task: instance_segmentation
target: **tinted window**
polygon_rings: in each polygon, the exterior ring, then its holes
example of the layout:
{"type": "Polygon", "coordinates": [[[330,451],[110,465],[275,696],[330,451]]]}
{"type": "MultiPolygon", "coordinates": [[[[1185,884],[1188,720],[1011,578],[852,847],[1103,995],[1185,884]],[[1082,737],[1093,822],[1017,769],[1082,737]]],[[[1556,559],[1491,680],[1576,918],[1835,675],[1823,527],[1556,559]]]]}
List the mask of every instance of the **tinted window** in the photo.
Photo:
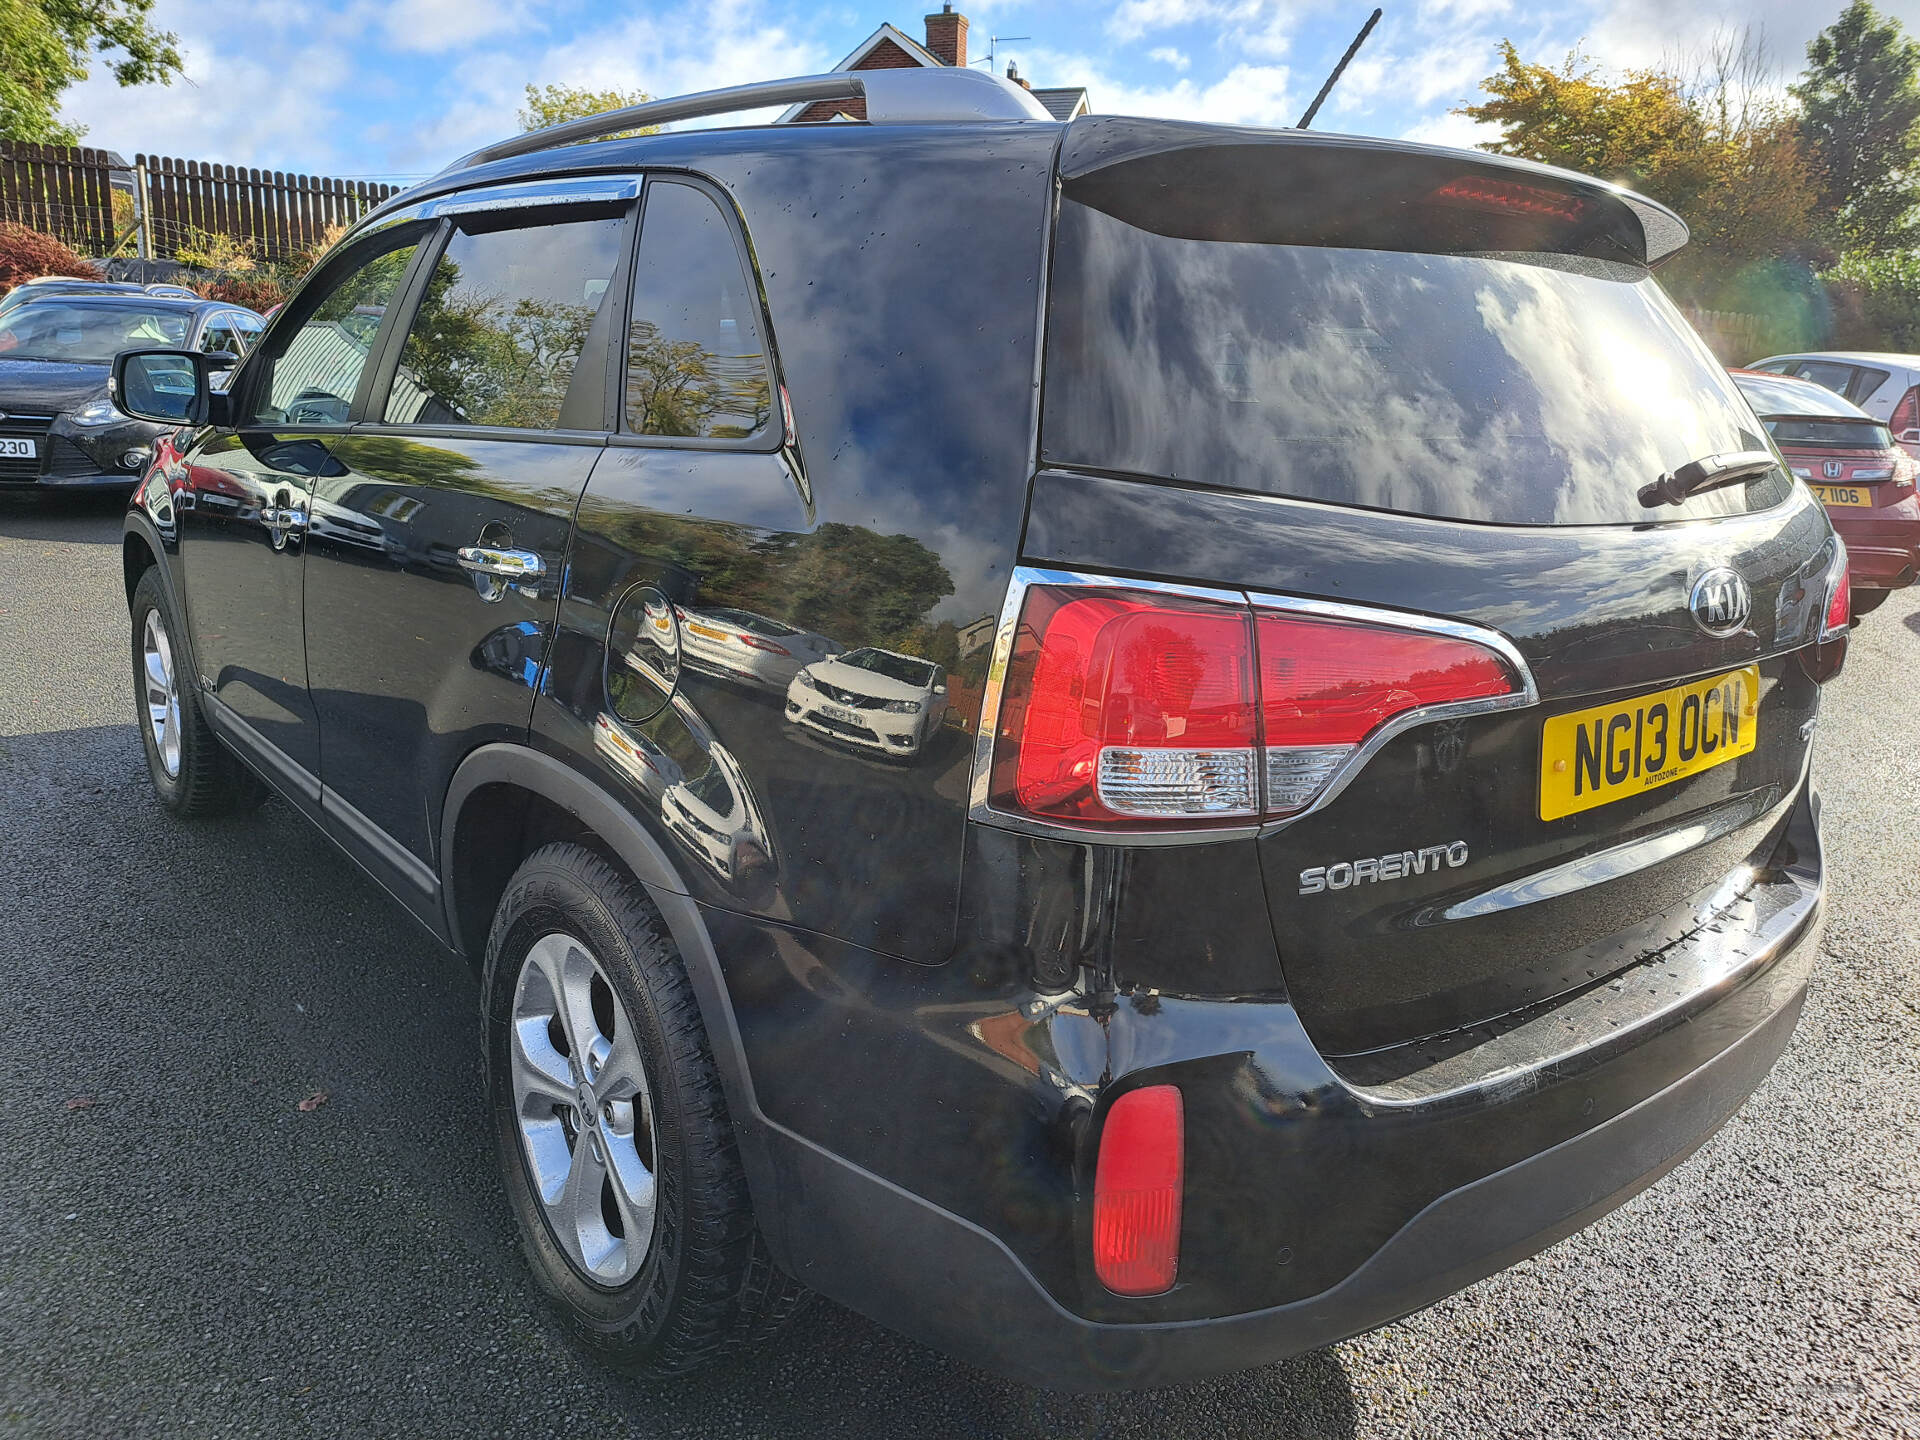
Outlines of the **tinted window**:
{"type": "Polygon", "coordinates": [[[1845,396],[1856,375],[1855,367],[1834,362],[1810,361],[1796,363],[1789,372],[1845,396]]]}
{"type": "Polygon", "coordinates": [[[1846,392],[1847,398],[1858,404],[1863,402],[1877,391],[1888,378],[1890,372],[1885,370],[1862,368],[1856,368],[1851,385],[1846,392]]]}
{"type": "Polygon", "coordinates": [[[187,342],[192,326],[190,311],[129,305],[63,302],[57,299],[41,299],[0,315],[0,359],[36,359],[87,364],[108,364],[120,350],[183,347],[187,342]]]}
{"type": "Polygon", "coordinates": [[[481,229],[476,219],[455,232],[436,264],[407,337],[385,413],[388,423],[467,424],[539,429],[555,427],[578,362],[616,266],[624,220],[616,215],[511,229],[481,229]]]}
{"type": "Polygon", "coordinates": [[[713,200],[694,187],[656,181],[648,187],[630,319],[625,396],[625,427],[631,432],[664,436],[741,439],[760,433],[771,419],[772,391],[768,361],[760,332],[756,291],[750,286],[731,227],[713,200]]]}
{"type": "Polygon", "coordinates": [[[251,315],[236,313],[231,318],[234,328],[245,347],[254,344],[265,328],[263,322],[251,315]]]}
{"type": "Polygon", "coordinates": [[[1766,420],[1766,428],[1778,444],[1883,450],[1893,448],[1894,442],[1889,428],[1877,422],[1787,418],[1766,420]]]}
{"type": "Polygon", "coordinates": [[[1085,205],[1061,203],[1045,372],[1043,454],[1046,460],[1289,496],[1479,521],[1540,524],[1643,522],[1764,508],[1792,493],[1783,470],[1651,515],[1636,497],[1640,487],[1702,455],[1766,448],[1754,414],[1645,269],[1593,259],[1350,249],[1173,238],[1139,229],[1085,205]]]}
{"type": "Polygon", "coordinates": [[[330,287],[297,330],[282,329],[267,352],[265,378],[253,416],[255,423],[344,424],[382,318],[395,297],[417,245],[405,242],[348,267],[330,287]]]}
{"type": "Polygon", "coordinates": [[[231,322],[233,318],[229,313],[215,316],[203,332],[199,348],[204,352],[218,352],[223,351],[235,354],[242,354],[242,345],[231,322]]]}

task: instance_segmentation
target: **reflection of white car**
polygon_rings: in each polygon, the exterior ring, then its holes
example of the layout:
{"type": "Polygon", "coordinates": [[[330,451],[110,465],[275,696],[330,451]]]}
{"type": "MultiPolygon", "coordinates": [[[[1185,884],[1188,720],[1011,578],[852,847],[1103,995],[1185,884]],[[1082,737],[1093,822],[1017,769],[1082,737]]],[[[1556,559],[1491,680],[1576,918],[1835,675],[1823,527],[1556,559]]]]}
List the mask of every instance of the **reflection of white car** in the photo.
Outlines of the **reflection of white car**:
{"type": "Polygon", "coordinates": [[[877,648],[865,648],[803,667],[788,687],[785,713],[788,721],[842,741],[899,756],[916,756],[940,724],[947,707],[946,677],[941,667],[924,660],[877,648]]]}
{"type": "Polygon", "coordinates": [[[704,671],[782,691],[804,665],[836,655],[842,647],[826,638],[744,610],[720,607],[705,609],[680,607],[681,654],[685,663],[704,671]]]}

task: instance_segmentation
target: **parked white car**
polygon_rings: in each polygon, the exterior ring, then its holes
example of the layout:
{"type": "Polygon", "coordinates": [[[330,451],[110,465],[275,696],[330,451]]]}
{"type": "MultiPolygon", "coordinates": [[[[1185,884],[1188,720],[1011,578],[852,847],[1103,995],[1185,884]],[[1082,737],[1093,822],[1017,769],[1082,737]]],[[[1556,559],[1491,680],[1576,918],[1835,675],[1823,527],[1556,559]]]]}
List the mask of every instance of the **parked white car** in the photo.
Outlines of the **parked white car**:
{"type": "Polygon", "coordinates": [[[939,726],[947,708],[946,675],[941,667],[928,661],[871,646],[801,668],[787,690],[786,717],[790,722],[843,742],[901,757],[916,757],[939,726]]]}
{"type": "Polygon", "coordinates": [[[1808,352],[1771,356],[1745,368],[1802,378],[1829,388],[1890,427],[1900,445],[1910,454],[1920,459],[1920,355],[1867,352],[1808,352]]]}

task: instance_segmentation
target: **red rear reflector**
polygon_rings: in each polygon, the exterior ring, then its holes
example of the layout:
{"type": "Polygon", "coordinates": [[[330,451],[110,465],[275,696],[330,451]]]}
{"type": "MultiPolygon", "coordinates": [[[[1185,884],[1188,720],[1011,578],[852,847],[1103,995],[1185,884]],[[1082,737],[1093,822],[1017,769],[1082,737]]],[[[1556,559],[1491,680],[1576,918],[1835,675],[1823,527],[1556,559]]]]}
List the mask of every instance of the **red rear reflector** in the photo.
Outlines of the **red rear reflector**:
{"type": "Polygon", "coordinates": [[[1101,1136],[1095,1183],[1092,1242],[1095,1273],[1106,1289],[1123,1296],[1147,1296],[1171,1290],[1177,1274],[1184,1176],[1184,1115],[1181,1091],[1171,1084],[1134,1089],[1118,1098],[1109,1109],[1101,1136]]]}
{"type": "Polygon", "coordinates": [[[1432,191],[1432,199],[1484,210],[1556,219],[1570,223],[1579,221],[1589,209],[1586,200],[1560,191],[1491,177],[1463,176],[1432,191]]]}
{"type": "Polygon", "coordinates": [[[1850,629],[1850,562],[1843,557],[1839,574],[1833,585],[1828,600],[1821,638],[1827,640],[1850,629]]]}
{"type": "Polygon", "coordinates": [[[1494,649],[1457,636],[1303,612],[1249,609],[1231,603],[1149,590],[1041,585],[1028,589],[1007,671],[988,793],[996,808],[1085,825],[1138,828],[1142,821],[1195,826],[1234,824],[1298,812],[1312,803],[1355,749],[1383,724],[1410,710],[1524,694],[1525,686],[1514,665],[1494,649]]]}

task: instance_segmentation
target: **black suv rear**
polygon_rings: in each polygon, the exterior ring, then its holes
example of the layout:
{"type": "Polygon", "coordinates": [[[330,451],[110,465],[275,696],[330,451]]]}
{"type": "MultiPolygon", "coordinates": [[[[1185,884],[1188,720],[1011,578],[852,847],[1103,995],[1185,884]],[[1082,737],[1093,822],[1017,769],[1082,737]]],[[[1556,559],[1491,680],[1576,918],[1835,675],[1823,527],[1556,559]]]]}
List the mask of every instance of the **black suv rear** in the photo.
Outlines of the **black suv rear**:
{"type": "Polygon", "coordinates": [[[480,967],[493,1109],[509,1196],[539,1278],[579,1330],[620,1362],[671,1372],[770,1331],[813,1289],[973,1361],[1048,1386],[1159,1384],[1274,1359],[1382,1324],[1553,1242],[1651,1183],[1737,1109],[1790,1038],[1818,946],[1824,882],[1808,755],[1821,689],[1846,647],[1845,552],[1727,379],[1648,274],[1686,230],[1658,205],[1582,177],[1466,152],[1306,134],[1105,118],[1053,124],[1024,93],[977,73],[822,77],[644,107],[481,153],[370,216],[310,279],[222,395],[190,354],[128,354],[115,369],[122,408],[189,421],[136,494],[125,536],[136,683],[155,786],[184,815],[280,796],[329,833],[442,942],[480,967]],[[557,147],[558,142],[727,108],[859,96],[867,123],[745,127],[557,147]]]}

